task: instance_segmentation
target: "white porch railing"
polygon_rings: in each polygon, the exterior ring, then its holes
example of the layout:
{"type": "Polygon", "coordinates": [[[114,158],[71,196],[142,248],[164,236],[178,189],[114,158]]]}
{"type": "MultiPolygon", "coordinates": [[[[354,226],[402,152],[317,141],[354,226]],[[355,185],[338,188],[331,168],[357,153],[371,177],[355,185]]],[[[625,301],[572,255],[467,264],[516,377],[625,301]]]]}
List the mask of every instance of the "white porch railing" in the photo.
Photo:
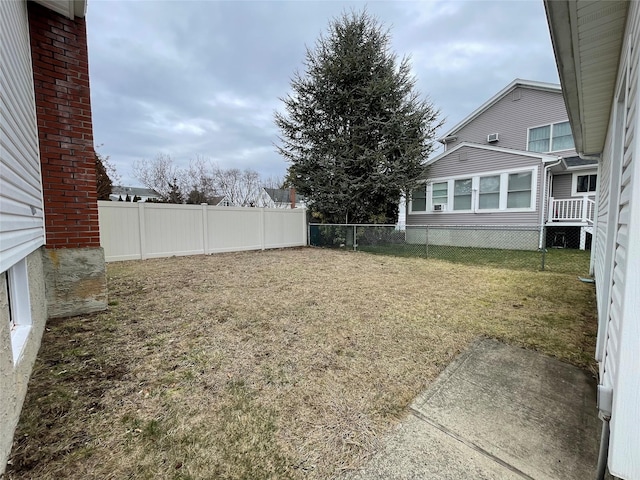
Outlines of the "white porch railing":
{"type": "Polygon", "coordinates": [[[586,197],[575,199],[557,199],[549,197],[548,222],[579,222],[592,225],[594,221],[595,209],[595,201],[585,196],[586,197]]]}

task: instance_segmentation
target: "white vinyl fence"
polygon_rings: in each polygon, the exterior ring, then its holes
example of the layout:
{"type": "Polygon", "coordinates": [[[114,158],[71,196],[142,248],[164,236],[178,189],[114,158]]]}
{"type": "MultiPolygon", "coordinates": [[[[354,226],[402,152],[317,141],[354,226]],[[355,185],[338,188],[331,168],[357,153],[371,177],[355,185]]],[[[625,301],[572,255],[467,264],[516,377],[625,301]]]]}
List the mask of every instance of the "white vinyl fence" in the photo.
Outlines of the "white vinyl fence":
{"type": "Polygon", "coordinates": [[[306,209],[284,209],[221,207],[202,205],[159,204],[142,202],[134,203],[98,201],[100,238],[107,262],[173,256],[217,253],[222,252],[303,246],[307,245],[306,209]]]}

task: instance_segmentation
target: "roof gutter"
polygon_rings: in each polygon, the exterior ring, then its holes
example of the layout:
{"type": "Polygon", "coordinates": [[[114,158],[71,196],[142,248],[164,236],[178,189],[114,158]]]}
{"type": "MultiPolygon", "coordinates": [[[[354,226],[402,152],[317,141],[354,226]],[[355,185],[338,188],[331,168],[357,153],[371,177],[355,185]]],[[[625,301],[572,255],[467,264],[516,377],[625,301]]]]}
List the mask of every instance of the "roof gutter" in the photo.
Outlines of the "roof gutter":
{"type": "Polygon", "coordinates": [[[576,59],[576,54],[572,40],[574,33],[574,24],[569,1],[544,0],[545,10],[559,76],[562,86],[562,92],[567,110],[577,151],[581,151],[583,147],[583,127],[580,120],[581,108],[578,85],[578,71],[576,59]]]}
{"type": "Polygon", "coordinates": [[[600,162],[602,158],[602,153],[594,154],[586,154],[578,152],[578,155],[580,159],[600,162]]]}
{"type": "Polygon", "coordinates": [[[438,142],[443,143],[441,144],[446,145],[453,142],[457,140],[458,137],[454,135],[450,136],[448,136],[438,139],[438,142]]]}

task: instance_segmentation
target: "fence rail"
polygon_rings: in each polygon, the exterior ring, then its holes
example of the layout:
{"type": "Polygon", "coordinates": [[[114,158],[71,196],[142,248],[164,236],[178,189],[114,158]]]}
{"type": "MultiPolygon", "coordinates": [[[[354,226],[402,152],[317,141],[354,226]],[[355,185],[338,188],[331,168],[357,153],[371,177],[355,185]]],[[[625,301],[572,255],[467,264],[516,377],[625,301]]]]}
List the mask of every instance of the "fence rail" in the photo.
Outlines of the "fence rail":
{"type": "Polygon", "coordinates": [[[162,257],[290,247],[303,246],[307,243],[306,209],[286,209],[219,207],[203,205],[156,204],[143,202],[133,203],[98,201],[101,245],[104,249],[106,262],[162,257]]]}

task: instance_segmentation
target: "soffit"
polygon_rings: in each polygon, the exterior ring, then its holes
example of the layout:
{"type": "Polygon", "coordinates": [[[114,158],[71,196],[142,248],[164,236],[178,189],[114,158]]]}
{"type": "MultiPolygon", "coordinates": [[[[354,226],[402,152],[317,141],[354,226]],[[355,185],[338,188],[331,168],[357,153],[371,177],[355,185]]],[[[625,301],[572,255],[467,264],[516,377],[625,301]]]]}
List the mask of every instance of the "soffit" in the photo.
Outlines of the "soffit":
{"type": "Polygon", "coordinates": [[[71,19],[77,18],[84,18],[86,11],[87,0],[34,0],[35,2],[40,4],[51,10],[63,15],[71,19]]]}
{"type": "Polygon", "coordinates": [[[563,91],[574,135],[577,152],[588,155],[601,153],[604,145],[614,93],[626,20],[628,5],[627,1],[545,0],[545,7],[563,91]]]}

